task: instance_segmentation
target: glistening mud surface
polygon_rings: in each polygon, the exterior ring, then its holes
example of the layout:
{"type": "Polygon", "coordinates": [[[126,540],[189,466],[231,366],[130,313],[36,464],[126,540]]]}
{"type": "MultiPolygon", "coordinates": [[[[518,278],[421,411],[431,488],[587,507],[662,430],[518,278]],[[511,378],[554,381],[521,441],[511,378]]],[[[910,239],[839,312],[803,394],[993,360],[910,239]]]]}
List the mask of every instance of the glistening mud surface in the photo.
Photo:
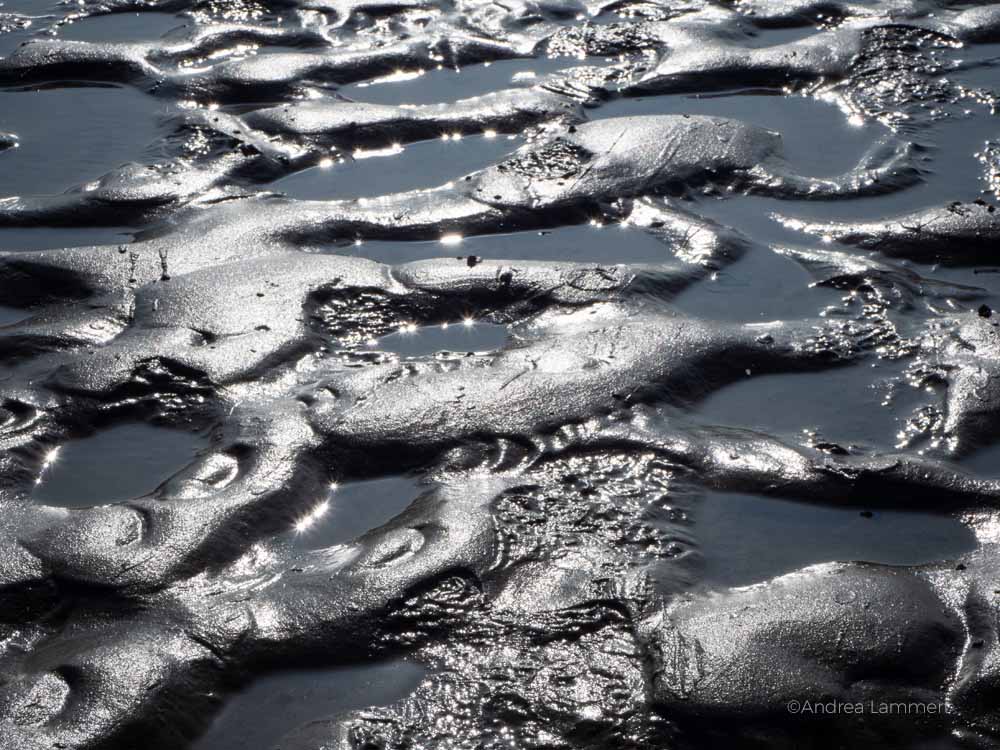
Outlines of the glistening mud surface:
{"type": "Polygon", "coordinates": [[[1000,744],[1000,263],[999,5],[941,0],[514,0],[0,0],[0,750],[325,750],[355,748],[993,748],[1000,744]],[[907,710],[790,714],[791,702],[912,705],[907,710]]]}

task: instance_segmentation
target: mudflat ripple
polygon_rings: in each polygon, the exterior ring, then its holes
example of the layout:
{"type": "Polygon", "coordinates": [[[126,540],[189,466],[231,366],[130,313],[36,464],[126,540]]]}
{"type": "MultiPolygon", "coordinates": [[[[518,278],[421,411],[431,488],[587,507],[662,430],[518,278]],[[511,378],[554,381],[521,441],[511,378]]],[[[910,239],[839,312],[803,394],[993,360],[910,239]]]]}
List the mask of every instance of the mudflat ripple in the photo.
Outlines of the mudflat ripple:
{"type": "Polygon", "coordinates": [[[1000,746],[1000,443],[1000,128],[1000,5],[931,0],[99,0],[0,1],[0,749],[16,750],[459,748],[984,748],[1000,746]]]}

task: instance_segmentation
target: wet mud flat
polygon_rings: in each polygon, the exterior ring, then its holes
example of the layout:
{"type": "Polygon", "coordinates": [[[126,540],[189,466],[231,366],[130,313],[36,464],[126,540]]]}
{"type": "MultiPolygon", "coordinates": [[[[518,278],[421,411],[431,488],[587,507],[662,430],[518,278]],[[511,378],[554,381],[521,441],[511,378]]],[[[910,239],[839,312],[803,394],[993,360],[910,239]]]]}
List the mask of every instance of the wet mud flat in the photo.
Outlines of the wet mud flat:
{"type": "Polygon", "coordinates": [[[505,3],[423,0],[0,0],[0,750],[463,748],[988,748],[1000,745],[1000,257],[1000,5],[939,0],[549,0],[505,3]]]}

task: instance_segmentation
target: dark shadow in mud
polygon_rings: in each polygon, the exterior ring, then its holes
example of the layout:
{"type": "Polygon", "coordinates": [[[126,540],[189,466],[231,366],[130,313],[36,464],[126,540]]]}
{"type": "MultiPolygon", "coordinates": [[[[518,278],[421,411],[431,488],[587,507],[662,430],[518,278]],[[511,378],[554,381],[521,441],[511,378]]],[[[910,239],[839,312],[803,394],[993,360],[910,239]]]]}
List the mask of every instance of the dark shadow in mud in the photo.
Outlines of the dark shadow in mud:
{"type": "Polygon", "coordinates": [[[0,305],[0,327],[14,324],[30,317],[30,313],[26,311],[0,305]]]}
{"type": "MultiPolygon", "coordinates": [[[[278,747],[281,738],[305,723],[371,706],[390,704],[412,692],[424,677],[426,670],[415,663],[399,660],[374,665],[345,667],[323,670],[299,670],[274,674],[256,680],[251,686],[231,699],[202,738],[193,744],[192,750],[268,750],[278,747]]],[[[330,643],[330,651],[335,652],[338,644],[330,643]]]]}
{"type": "Polygon", "coordinates": [[[994,477],[1000,476],[1000,445],[994,445],[974,452],[970,455],[962,457],[960,461],[962,468],[968,471],[981,473],[984,476],[993,478],[994,477]]]}
{"type": "Polygon", "coordinates": [[[968,87],[981,88],[995,92],[1000,86],[1000,74],[998,70],[1000,66],[1000,43],[991,43],[968,46],[951,51],[950,57],[961,66],[960,70],[950,73],[949,77],[968,87]]]}
{"type": "MultiPolygon", "coordinates": [[[[708,492],[697,504],[692,514],[696,536],[703,559],[701,571],[704,583],[710,586],[742,586],[764,581],[811,564],[833,561],[862,561],[895,565],[916,565],[954,558],[976,549],[976,540],[972,531],[955,518],[928,513],[878,510],[868,511],[856,505],[841,509],[735,493],[708,492]]],[[[879,506],[892,502],[893,498],[877,498],[879,506]]],[[[902,507],[906,506],[906,497],[896,498],[902,507]]]]}
{"type": "Polygon", "coordinates": [[[33,493],[35,502],[64,507],[85,507],[123,501],[149,493],[175,473],[189,464],[209,443],[206,437],[194,433],[131,423],[102,430],[89,437],[69,442],[52,452],[33,493]]]}

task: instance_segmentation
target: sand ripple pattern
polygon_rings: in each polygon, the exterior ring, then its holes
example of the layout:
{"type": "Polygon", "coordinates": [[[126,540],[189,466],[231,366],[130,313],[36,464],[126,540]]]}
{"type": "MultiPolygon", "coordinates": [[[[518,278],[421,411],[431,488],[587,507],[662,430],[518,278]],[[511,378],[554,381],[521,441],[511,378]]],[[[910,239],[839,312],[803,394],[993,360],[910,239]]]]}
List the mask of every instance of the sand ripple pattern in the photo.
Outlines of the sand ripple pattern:
{"type": "MultiPolygon", "coordinates": [[[[1000,742],[999,475],[1000,385],[998,151],[995,117],[1000,5],[924,0],[510,0],[48,0],[0,7],[0,255],[0,749],[220,748],[220,719],[238,691],[289,670],[368,666],[401,659],[425,670],[415,687],[373,708],[318,712],[254,746],[300,750],[376,748],[994,747],[1000,742]],[[931,538],[919,565],[837,558],[773,568],[745,585],[717,581],[700,507],[733,493],[870,516],[922,514],[962,526],[974,541],[964,553],[938,553],[931,538]],[[61,503],[38,498],[68,446],[129,424],[167,429],[204,442],[145,495],[61,503]],[[33,155],[56,124],[15,117],[46,97],[126,97],[112,141],[145,127],[156,136],[125,163],[90,152],[82,118],[75,158],[88,158],[80,183],[36,190],[28,180],[71,171],[33,155]],[[415,488],[403,509],[332,545],[310,542],[344,489],[401,476],[415,488]],[[772,395],[767,425],[708,408],[733,390],[772,395]],[[842,411],[893,429],[859,438],[801,405],[843,399],[842,411]],[[931,711],[792,713],[788,706],[828,703],[933,705],[931,711]],[[868,414],[858,405],[872,388],[885,396],[868,414]]],[[[748,552],[754,561],[796,541],[791,527],[748,552]]]]}

